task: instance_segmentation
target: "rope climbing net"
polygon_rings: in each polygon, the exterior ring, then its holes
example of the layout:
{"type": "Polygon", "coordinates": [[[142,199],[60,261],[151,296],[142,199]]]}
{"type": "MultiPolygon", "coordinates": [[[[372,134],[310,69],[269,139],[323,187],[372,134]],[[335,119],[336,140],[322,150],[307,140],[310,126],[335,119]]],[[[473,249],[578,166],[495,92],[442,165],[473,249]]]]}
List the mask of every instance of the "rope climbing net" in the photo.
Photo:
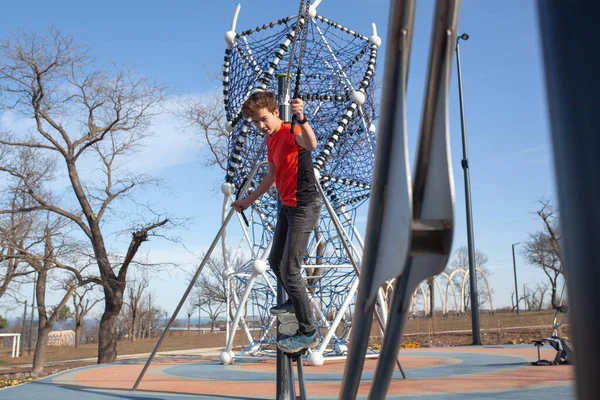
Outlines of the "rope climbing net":
{"type": "MultiPolygon", "coordinates": [[[[290,76],[293,96],[302,98],[319,146],[313,153],[313,161],[327,199],[335,211],[347,235],[347,241],[363,244],[355,228],[356,212],[369,198],[375,152],[376,89],[373,83],[378,49],[381,43],[374,24],[372,36],[368,37],[317,14],[318,1],[311,6],[301,4],[298,16],[288,17],[237,33],[235,29],[239,7],[236,11],[232,28],[226,35],[227,47],[224,58],[223,75],[224,106],[230,131],[228,166],[225,185],[230,185],[229,194],[241,189],[256,166],[267,158],[265,136],[240,114],[245,100],[257,90],[268,90],[278,93],[278,75],[290,76]]],[[[359,258],[361,253],[355,247],[351,256],[345,249],[329,213],[322,212],[318,227],[312,235],[304,265],[307,287],[315,313],[321,340],[326,342],[319,350],[320,354],[344,354],[351,326],[354,293],[349,289],[356,286],[356,274],[350,262],[350,257],[359,258]]],[[[274,353],[275,334],[274,323],[267,310],[275,304],[275,279],[270,270],[263,271],[261,280],[253,278],[253,260],[231,275],[243,285],[252,287],[246,298],[240,298],[231,308],[246,307],[246,313],[253,320],[238,318],[249,343],[241,353],[255,355],[274,353]]],[[[274,188],[252,204],[245,234],[255,259],[268,251],[277,216],[277,195],[274,188]]],[[[255,189],[268,170],[264,164],[250,183],[250,190],[255,189]]],[[[239,326],[232,326],[233,333],[239,326]]]]}

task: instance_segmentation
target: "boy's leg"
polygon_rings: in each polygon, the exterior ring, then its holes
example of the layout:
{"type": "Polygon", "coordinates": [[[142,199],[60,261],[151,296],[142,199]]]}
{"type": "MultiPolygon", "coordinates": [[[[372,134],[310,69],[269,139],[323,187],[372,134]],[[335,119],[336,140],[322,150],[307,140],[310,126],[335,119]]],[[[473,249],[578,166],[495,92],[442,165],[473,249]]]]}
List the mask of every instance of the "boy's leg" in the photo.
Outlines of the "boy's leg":
{"type": "Polygon", "coordinates": [[[313,333],[316,329],[312,311],[305,284],[301,272],[301,265],[307,250],[308,242],[311,234],[318,222],[321,207],[320,198],[319,198],[305,206],[294,207],[287,208],[290,213],[288,220],[288,229],[281,267],[281,277],[284,282],[286,290],[293,303],[297,320],[298,320],[300,333],[305,334],[313,333]]]}
{"type": "MultiPolygon", "coordinates": [[[[279,211],[276,225],[273,237],[273,241],[269,257],[269,264],[277,279],[278,285],[281,285],[287,293],[287,289],[281,277],[281,265],[286,243],[286,240],[288,228],[288,223],[285,206],[282,206],[279,211]]],[[[279,304],[275,307],[276,309],[279,304]]]]}

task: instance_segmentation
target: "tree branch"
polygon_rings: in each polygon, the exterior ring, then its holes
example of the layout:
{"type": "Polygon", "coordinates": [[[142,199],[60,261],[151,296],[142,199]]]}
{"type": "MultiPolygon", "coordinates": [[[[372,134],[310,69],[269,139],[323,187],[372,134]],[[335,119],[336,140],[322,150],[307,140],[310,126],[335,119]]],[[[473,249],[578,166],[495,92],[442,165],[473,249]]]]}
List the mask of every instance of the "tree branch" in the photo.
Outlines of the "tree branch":
{"type": "Polygon", "coordinates": [[[140,230],[133,233],[131,242],[124,260],[118,274],[117,280],[120,282],[124,282],[127,272],[129,266],[131,262],[135,256],[139,248],[143,242],[148,240],[149,232],[168,223],[169,221],[167,218],[159,222],[148,226],[140,230]]]}

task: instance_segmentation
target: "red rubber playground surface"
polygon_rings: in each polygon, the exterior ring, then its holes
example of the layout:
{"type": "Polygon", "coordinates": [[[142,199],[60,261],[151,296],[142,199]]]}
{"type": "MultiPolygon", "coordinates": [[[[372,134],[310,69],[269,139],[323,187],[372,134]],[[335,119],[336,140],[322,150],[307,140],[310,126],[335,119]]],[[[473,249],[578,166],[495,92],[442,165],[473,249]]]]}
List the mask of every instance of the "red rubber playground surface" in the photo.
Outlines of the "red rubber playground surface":
{"type": "MultiPolygon", "coordinates": [[[[215,356],[175,356],[163,355],[152,363],[136,392],[131,389],[143,366],[144,361],[129,361],[81,368],[15,387],[0,390],[0,400],[17,399],[95,400],[104,399],[275,399],[275,360],[253,361],[238,360],[232,365],[223,367],[215,356]]],[[[569,365],[553,366],[532,366],[531,361],[537,360],[537,351],[533,345],[470,347],[411,349],[401,351],[401,362],[407,376],[405,381],[397,370],[388,392],[388,399],[482,399],[575,399],[573,367],[569,365]]],[[[325,366],[304,366],[308,399],[334,399],[338,397],[345,365],[343,361],[326,361],[325,366]]],[[[359,398],[367,399],[376,360],[366,360],[359,391],[359,398]]],[[[550,349],[542,349],[542,358],[552,359],[555,353],[550,349]]]]}

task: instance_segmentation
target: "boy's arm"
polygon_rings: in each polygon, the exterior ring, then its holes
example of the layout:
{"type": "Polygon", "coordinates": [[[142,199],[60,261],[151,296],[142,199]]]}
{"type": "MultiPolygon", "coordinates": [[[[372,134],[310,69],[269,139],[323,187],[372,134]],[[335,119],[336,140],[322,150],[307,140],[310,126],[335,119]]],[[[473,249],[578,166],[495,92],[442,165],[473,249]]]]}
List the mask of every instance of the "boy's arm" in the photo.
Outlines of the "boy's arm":
{"type": "MultiPolygon", "coordinates": [[[[297,124],[300,128],[300,134],[296,134],[296,143],[302,147],[310,151],[315,150],[317,146],[317,142],[315,134],[312,128],[308,122],[302,124],[297,124]]],[[[302,120],[299,117],[298,120],[302,120]]]]}
{"type": "Polygon", "coordinates": [[[247,196],[245,198],[234,201],[231,206],[237,211],[242,212],[251,205],[255,201],[270,189],[274,185],[276,168],[273,163],[269,163],[267,173],[255,191],[252,192],[247,196]]]}
{"type": "Polygon", "coordinates": [[[260,197],[273,187],[275,179],[275,166],[272,162],[268,164],[268,169],[267,173],[255,191],[252,192],[246,197],[251,204],[260,197]]]}
{"type": "MultiPolygon", "coordinates": [[[[310,151],[315,150],[317,146],[317,142],[315,134],[312,128],[308,122],[301,124],[296,124],[296,126],[300,128],[300,133],[295,135],[296,139],[296,143],[300,146],[310,151]]],[[[304,110],[304,102],[300,99],[294,99],[291,103],[291,110],[294,115],[296,115],[298,121],[303,121],[306,117],[304,110]]]]}

